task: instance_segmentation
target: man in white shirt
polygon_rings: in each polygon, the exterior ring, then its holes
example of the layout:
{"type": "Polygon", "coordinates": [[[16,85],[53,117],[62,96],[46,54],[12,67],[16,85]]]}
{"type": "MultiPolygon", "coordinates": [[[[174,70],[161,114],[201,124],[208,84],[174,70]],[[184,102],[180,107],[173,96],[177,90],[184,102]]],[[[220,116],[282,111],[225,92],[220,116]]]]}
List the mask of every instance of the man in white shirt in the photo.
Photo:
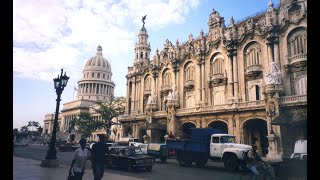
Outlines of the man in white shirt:
{"type": "Polygon", "coordinates": [[[87,148],[86,147],[86,141],[85,139],[81,139],[79,142],[80,144],[80,148],[76,149],[76,150],[73,155],[73,159],[70,167],[69,174],[72,178],[70,179],[75,180],[82,180],[82,178],[84,174],[86,166],[86,161],[89,160],[90,156],[90,154],[87,148]]]}

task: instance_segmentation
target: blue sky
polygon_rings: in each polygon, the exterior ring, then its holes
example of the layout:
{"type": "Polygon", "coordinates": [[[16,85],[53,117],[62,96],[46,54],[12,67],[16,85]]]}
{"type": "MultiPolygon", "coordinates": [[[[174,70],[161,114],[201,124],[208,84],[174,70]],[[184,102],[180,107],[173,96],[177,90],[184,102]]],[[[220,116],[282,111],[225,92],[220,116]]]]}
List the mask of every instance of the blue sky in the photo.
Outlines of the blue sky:
{"type": "MultiPolygon", "coordinates": [[[[137,40],[137,35],[142,25],[141,17],[147,14],[145,25],[148,32],[151,46],[151,58],[153,57],[157,48],[161,51],[166,39],[170,40],[174,45],[178,38],[180,44],[186,42],[190,33],[197,39],[202,29],[206,35],[208,31],[208,18],[213,9],[219,12],[220,16],[224,17],[226,27],[229,23],[231,16],[237,21],[264,10],[268,7],[269,0],[117,0],[92,0],[88,1],[78,0],[57,0],[53,1],[21,0],[13,0],[13,127],[17,128],[26,125],[28,121],[38,121],[43,127],[43,120],[46,113],[54,113],[56,105],[56,95],[52,80],[60,73],[62,67],[70,78],[68,84],[61,97],[60,111],[63,107],[63,103],[72,101],[76,95],[74,89],[81,77],[85,62],[95,55],[97,46],[101,45],[103,49],[103,54],[111,64],[113,74],[112,79],[115,83],[115,96],[125,96],[127,67],[132,66],[134,55],[134,45],[137,40]]],[[[279,0],[272,0],[275,6],[279,4],[279,0]]]]}

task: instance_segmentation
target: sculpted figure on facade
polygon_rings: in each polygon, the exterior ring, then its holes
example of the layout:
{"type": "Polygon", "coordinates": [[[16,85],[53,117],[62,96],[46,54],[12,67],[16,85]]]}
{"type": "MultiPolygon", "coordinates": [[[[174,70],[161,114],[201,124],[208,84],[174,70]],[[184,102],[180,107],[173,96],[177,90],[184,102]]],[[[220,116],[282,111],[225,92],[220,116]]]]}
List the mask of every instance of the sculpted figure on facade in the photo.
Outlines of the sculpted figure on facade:
{"type": "Polygon", "coordinates": [[[169,92],[167,98],[167,100],[172,100],[172,94],[173,93],[169,92]]]}
{"type": "Polygon", "coordinates": [[[269,66],[271,73],[266,73],[265,76],[265,83],[268,84],[280,84],[282,83],[281,78],[281,72],[280,70],[275,63],[276,62],[271,62],[269,66]]]}
{"type": "Polygon", "coordinates": [[[153,89],[152,88],[151,95],[149,95],[147,103],[150,104],[156,104],[157,97],[156,92],[156,91],[157,90],[153,89]]]}
{"type": "Polygon", "coordinates": [[[178,98],[178,94],[177,90],[176,85],[172,85],[172,99],[175,100],[178,98]]]}

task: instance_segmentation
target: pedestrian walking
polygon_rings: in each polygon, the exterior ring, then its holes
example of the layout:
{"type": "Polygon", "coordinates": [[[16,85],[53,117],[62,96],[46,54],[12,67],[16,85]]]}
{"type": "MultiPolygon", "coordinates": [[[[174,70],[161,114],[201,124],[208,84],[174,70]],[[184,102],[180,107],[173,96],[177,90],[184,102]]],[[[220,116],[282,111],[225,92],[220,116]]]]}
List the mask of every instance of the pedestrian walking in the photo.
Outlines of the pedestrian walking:
{"type": "Polygon", "coordinates": [[[92,168],[93,170],[94,180],[101,180],[104,174],[104,166],[106,158],[106,155],[109,156],[108,160],[110,157],[108,145],[105,142],[105,137],[104,135],[100,135],[99,137],[99,141],[92,146],[91,155],[92,168]]]}
{"type": "Polygon", "coordinates": [[[82,180],[82,178],[85,172],[86,166],[86,161],[90,159],[90,154],[87,148],[86,147],[86,139],[83,139],[83,138],[79,141],[80,145],[80,148],[76,149],[76,150],[73,155],[73,159],[70,168],[69,173],[68,180],[82,180]]]}

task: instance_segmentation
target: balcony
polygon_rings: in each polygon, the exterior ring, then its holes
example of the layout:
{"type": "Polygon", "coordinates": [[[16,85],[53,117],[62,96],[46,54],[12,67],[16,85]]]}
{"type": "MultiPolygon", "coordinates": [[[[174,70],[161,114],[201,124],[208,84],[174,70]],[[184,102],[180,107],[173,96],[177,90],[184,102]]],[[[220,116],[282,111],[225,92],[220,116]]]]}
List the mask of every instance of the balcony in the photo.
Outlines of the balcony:
{"type": "Polygon", "coordinates": [[[282,105],[286,106],[295,105],[306,105],[307,103],[307,95],[295,95],[293,96],[286,96],[282,97],[279,99],[281,104],[282,105]]]}
{"type": "Polygon", "coordinates": [[[172,89],[172,85],[165,85],[161,87],[161,92],[167,92],[171,90],[172,89]]]}
{"type": "Polygon", "coordinates": [[[184,86],[185,88],[190,89],[194,87],[194,80],[187,80],[186,82],[185,80],[184,86]]]}
{"type": "Polygon", "coordinates": [[[217,84],[223,81],[224,79],[224,74],[222,73],[218,73],[216,74],[212,74],[211,77],[211,81],[215,84],[217,84]]]}
{"type": "Polygon", "coordinates": [[[144,91],[144,95],[151,95],[151,90],[149,89],[145,89],[144,91]]]}
{"type": "Polygon", "coordinates": [[[301,54],[298,54],[293,56],[289,58],[290,65],[294,67],[299,67],[301,65],[306,63],[307,61],[307,54],[305,53],[301,54]]]}
{"type": "Polygon", "coordinates": [[[245,70],[245,75],[250,78],[252,77],[256,77],[260,75],[261,74],[263,70],[262,71],[262,66],[258,64],[254,65],[252,65],[248,66],[245,70]]]}
{"type": "Polygon", "coordinates": [[[285,65],[286,71],[289,72],[287,71],[292,72],[290,71],[294,72],[303,70],[307,65],[307,54],[305,53],[301,53],[303,54],[298,54],[290,57],[288,58],[289,64],[285,65]]]}

